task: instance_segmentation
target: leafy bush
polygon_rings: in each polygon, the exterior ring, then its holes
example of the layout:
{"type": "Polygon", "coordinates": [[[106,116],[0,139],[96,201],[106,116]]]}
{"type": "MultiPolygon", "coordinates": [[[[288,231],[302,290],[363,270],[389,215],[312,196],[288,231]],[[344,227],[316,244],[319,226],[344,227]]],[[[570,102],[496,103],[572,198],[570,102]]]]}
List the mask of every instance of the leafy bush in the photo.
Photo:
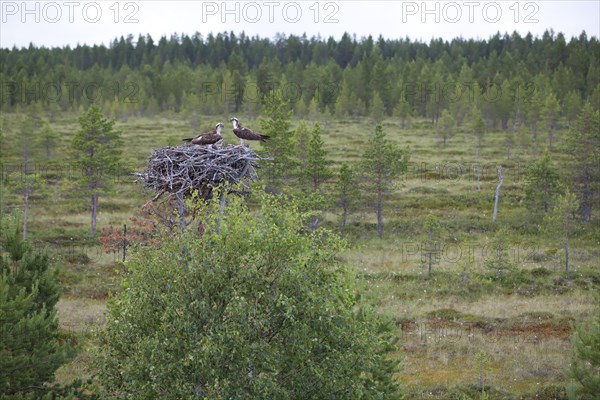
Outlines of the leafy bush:
{"type": "Polygon", "coordinates": [[[201,236],[192,230],[164,238],[160,245],[137,249],[126,264],[129,271],[122,284],[123,290],[109,302],[107,328],[99,334],[100,347],[97,356],[100,380],[106,390],[106,398],[217,399],[244,398],[284,399],[289,398],[316,399],[330,398],[361,399],[393,399],[400,395],[392,377],[400,360],[388,356],[396,347],[396,338],[391,335],[392,321],[383,320],[357,302],[354,274],[339,262],[337,255],[344,245],[338,237],[322,229],[307,233],[302,228],[302,217],[294,205],[286,206],[274,197],[265,197],[257,214],[253,216],[239,199],[233,198],[220,214],[218,203],[209,203],[202,222],[203,232],[201,236]]]}

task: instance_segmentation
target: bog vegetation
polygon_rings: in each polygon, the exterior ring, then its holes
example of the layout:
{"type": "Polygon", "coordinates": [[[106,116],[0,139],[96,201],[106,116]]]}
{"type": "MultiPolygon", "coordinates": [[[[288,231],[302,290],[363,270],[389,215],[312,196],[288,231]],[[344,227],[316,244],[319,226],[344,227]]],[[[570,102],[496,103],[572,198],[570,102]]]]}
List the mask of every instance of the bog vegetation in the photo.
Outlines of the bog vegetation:
{"type": "MultiPolygon", "coordinates": [[[[598,304],[591,294],[600,287],[600,43],[584,33],[571,39],[548,31],[541,37],[498,34],[486,40],[420,41],[343,37],[339,40],[280,35],[272,40],[229,34],[116,39],[109,47],[1,49],[0,79],[2,83],[0,213],[2,222],[0,392],[7,398],[131,397],[199,398],[392,398],[398,396],[427,399],[592,398],[598,391],[598,304]],[[157,193],[134,182],[154,150],[183,144],[180,139],[204,132],[234,116],[271,140],[249,145],[259,156],[258,181],[245,188],[227,187],[224,197],[204,201],[189,192],[186,207],[167,195],[148,203],[157,193]],[[16,371],[31,362],[27,376],[16,371]]],[[[229,129],[222,130],[227,145],[239,143],[229,129]]]]}

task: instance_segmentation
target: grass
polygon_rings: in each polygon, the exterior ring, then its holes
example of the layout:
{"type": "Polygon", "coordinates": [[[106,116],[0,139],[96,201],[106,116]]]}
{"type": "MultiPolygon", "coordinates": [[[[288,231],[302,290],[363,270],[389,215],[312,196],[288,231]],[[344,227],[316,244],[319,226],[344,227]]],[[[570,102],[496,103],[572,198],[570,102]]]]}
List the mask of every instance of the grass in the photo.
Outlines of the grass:
{"type": "MultiPolygon", "coordinates": [[[[504,132],[487,132],[479,153],[482,168],[481,191],[477,191],[473,135],[458,131],[443,148],[428,124],[414,124],[415,128],[402,130],[398,121],[390,118],[383,123],[388,137],[403,147],[410,146],[411,166],[385,198],[383,239],[377,238],[375,213],[369,198],[363,197],[351,215],[343,234],[353,246],[342,256],[358,273],[366,300],[396,321],[397,333],[402,337],[403,370],[398,376],[411,399],[454,399],[481,398],[474,358],[482,351],[489,356],[490,364],[486,376],[486,392],[494,399],[532,398],[547,399],[562,398],[569,361],[571,323],[595,312],[591,292],[600,288],[600,221],[596,219],[572,238],[572,271],[563,272],[560,244],[540,232],[541,216],[532,214],[523,207],[523,187],[526,168],[532,160],[531,151],[513,148],[511,159],[506,159],[504,132]],[[500,227],[510,230],[509,253],[518,270],[499,281],[485,267],[491,238],[500,227]],[[432,211],[444,226],[441,256],[432,277],[428,277],[423,248],[422,220],[432,211]],[[504,166],[505,182],[501,192],[498,221],[492,223],[493,195],[498,182],[496,165],[504,166]]],[[[118,271],[122,268],[114,255],[104,253],[96,240],[89,239],[89,204],[74,188],[72,178],[76,173],[68,162],[69,143],[77,127],[75,114],[53,115],[52,127],[62,136],[51,160],[36,154],[37,168],[48,181],[44,193],[36,194],[31,201],[29,231],[31,240],[40,248],[47,247],[59,268],[64,294],[57,306],[61,328],[81,334],[84,349],[77,359],[56,372],[59,383],[90,376],[91,331],[102,324],[107,296],[118,288],[118,271]]],[[[113,192],[100,197],[98,227],[121,226],[154,194],[145,192],[129,172],[143,170],[149,154],[153,148],[179,144],[181,139],[214,127],[207,122],[194,130],[186,120],[172,116],[132,117],[117,121],[116,127],[122,131],[124,168],[115,181],[113,192]]],[[[372,124],[367,120],[341,123],[320,122],[328,156],[335,168],[342,162],[358,162],[372,124]]],[[[5,114],[5,147],[3,151],[4,175],[18,174],[22,149],[19,144],[17,115],[5,114]]],[[[20,207],[20,196],[6,183],[3,208],[20,207]]],[[[323,225],[337,230],[339,210],[332,208],[326,211],[323,225]]],[[[258,121],[245,118],[246,125],[258,128],[258,121]]],[[[556,163],[565,158],[555,150],[556,163]]],[[[213,121],[216,117],[205,117],[200,121],[213,121]]],[[[226,141],[236,143],[232,137],[226,137],[226,141]]]]}

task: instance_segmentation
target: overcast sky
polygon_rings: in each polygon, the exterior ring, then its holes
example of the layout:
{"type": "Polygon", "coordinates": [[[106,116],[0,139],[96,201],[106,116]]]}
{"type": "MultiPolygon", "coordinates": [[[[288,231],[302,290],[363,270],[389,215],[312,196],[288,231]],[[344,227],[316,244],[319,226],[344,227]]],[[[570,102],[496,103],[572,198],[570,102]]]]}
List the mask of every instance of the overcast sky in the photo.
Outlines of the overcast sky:
{"type": "Polygon", "coordinates": [[[108,44],[115,38],[129,35],[150,34],[155,41],[165,35],[199,32],[203,34],[234,31],[237,35],[243,31],[248,35],[272,38],[278,33],[340,38],[345,31],[360,38],[372,35],[377,38],[380,34],[389,39],[408,37],[412,40],[428,41],[432,38],[450,39],[457,37],[486,39],[498,32],[503,33],[516,31],[523,35],[530,31],[534,36],[541,36],[545,30],[553,29],[555,33],[563,32],[568,40],[585,30],[588,36],[600,36],[600,0],[579,1],[325,1],[117,1],[0,1],[0,47],[7,48],[33,45],[50,47],[83,44],[108,44]]]}

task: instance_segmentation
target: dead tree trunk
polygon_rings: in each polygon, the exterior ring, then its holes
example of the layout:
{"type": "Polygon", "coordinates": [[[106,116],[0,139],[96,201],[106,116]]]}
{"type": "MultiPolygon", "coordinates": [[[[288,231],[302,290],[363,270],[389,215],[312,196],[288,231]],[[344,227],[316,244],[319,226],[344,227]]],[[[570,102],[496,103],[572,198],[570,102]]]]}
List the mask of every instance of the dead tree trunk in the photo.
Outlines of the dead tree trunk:
{"type": "Polygon", "coordinates": [[[495,222],[497,217],[498,202],[499,198],[500,190],[504,182],[502,172],[502,167],[499,167],[498,169],[499,183],[496,189],[495,195],[495,199],[493,215],[493,222],[495,222]]]}

